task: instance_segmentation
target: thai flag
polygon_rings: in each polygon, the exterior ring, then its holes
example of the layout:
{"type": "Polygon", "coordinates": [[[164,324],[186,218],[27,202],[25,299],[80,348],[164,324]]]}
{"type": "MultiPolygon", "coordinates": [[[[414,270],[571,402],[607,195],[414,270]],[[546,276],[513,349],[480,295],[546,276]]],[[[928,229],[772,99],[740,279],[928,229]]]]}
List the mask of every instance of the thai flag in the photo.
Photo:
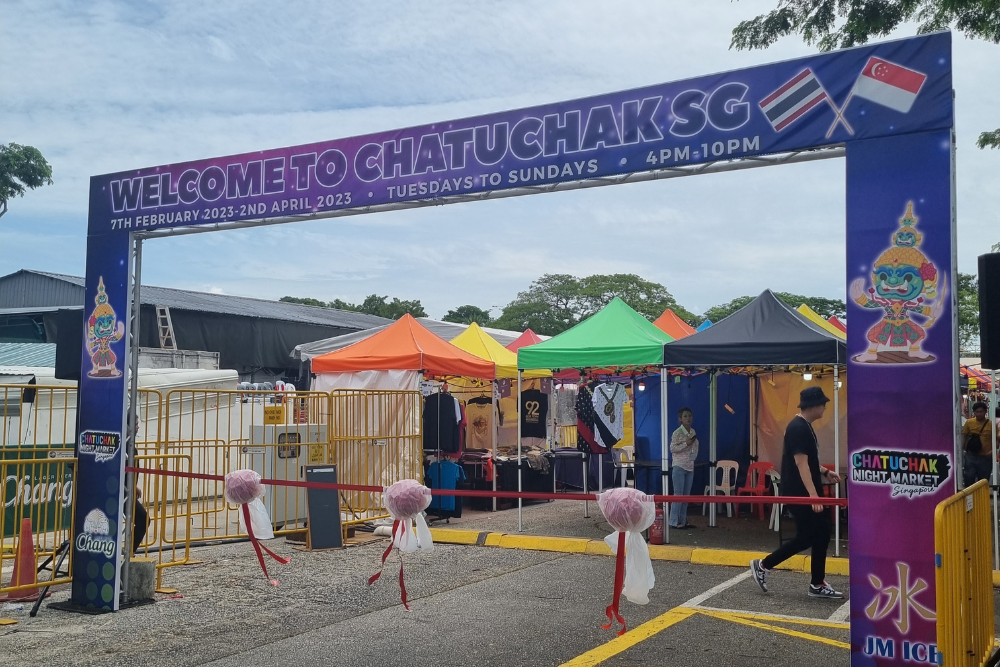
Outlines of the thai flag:
{"type": "Polygon", "coordinates": [[[811,70],[807,68],[764,99],[759,102],[760,107],[775,130],[779,132],[817,105],[825,100],[830,101],[828,94],[811,70]]]}
{"type": "Polygon", "coordinates": [[[911,108],[923,84],[927,80],[927,75],[875,57],[871,57],[852,89],[852,94],[877,103],[906,114],[911,108]]]}

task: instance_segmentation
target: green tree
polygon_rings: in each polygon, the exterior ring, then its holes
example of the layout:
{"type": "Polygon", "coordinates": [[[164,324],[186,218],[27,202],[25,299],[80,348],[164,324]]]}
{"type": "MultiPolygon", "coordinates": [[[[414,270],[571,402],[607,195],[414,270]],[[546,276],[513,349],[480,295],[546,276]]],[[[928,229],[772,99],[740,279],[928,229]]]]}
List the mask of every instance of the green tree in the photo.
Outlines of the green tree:
{"type": "Polygon", "coordinates": [[[23,196],[28,189],[35,189],[44,185],[52,185],[52,169],[39,150],[33,147],[12,143],[4,145],[0,143],[0,217],[8,211],[8,201],[13,198],[23,196]]]}
{"type": "Polygon", "coordinates": [[[962,352],[978,353],[979,343],[979,316],[978,279],[975,274],[958,273],[958,287],[957,291],[958,311],[959,347],[962,352]]]}
{"type": "Polygon", "coordinates": [[[408,313],[415,317],[426,317],[427,315],[419,300],[406,301],[395,297],[389,302],[389,297],[373,294],[368,296],[361,304],[352,304],[339,299],[329,302],[325,302],[317,299],[287,296],[281,297],[278,301],[314,306],[324,307],[368,314],[393,319],[398,319],[408,313]]]}
{"type": "Polygon", "coordinates": [[[530,327],[536,332],[545,335],[554,335],[566,330],[600,310],[614,298],[619,297],[650,320],[656,319],[667,308],[673,309],[678,316],[690,322],[697,321],[696,317],[680,305],[663,285],[645,280],[634,274],[595,275],[579,278],[566,274],[546,274],[531,284],[527,290],[518,294],[493,323],[494,327],[520,330],[530,327]]]}
{"type": "Polygon", "coordinates": [[[473,305],[464,305],[448,311],[442,319],[447,322],[451,322],[465,324],[477,323],[481,326],[490,326],[492,319],[490,312],[473,305]]]}
{"type": "MultiPolygon", "coordinates": [[[[785,303],[794,309],[803,304],[807,305],[825,319],[834,316],[841,318],[846,317],[846,305],[844,301],[822,297],[811,297],[776,291],[775,295],[785,303]]],[[[741,296],[727,303],[715,306],[704,313],[703,319],[708,319],[715,323],[743,308],[756,298],[752,296],[741,296]]]]}
{"type": "Polygon", "coordinates": [[[284,296],[279,299],[279,301],[289,303],[313,306],[322,307],[332,307],[325,302],[309,297],[303,298],[288,296],[284,296]]]}
{"type": "Polygon", "coordinates": [[[678,304],[669,291],[661,284],[645,280],[634,274],[592,275],[581,280],[581,299],[585,307],[584,317],[597,312],[614,298],[619,297],[635,310],[652,321],[659,317],[669,307],[682,319],[689,322],[698,318],[678,304]]]}
{"type": "MultiPolygon", "coordinates": [[[[980,38],[996,44],[1000,42],[1000,2],[996,0],[778,0],[776,9],[741,23],[733,30],[730,48],[741,50],[768,48],[781,37],[793,34],[800,35],[806,43],[825,51],[865,44],[871,39],[886,36],[903,23],[914,21],[918,23],[918,34],[954,27],[970,38],[980,38]]],[[[1000,148],[1000,129],[980,134],[977,141],[979,148],[1000,148]]]]}

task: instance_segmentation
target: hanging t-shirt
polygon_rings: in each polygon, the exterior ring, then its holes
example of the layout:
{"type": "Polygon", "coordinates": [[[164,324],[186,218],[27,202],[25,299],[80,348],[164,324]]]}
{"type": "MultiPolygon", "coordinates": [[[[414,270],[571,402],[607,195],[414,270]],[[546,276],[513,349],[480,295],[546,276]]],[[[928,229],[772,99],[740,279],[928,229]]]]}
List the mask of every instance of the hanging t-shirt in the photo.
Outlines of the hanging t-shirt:
{"type": "Polygon", "coordinates": [[[624,436],[624,420],[623,409],[627,398],[625,389],[615,383],[605,383],[596,387],[593,394],[593,406],[595,414],[595,438],[600,446],[610,449],[624,436]]]}
{"type": "Polygon", "coordinates": [[[529,437],[545,439],[547,435],[548,396],[538,389],[530,389],[521,393],[521,436],[525,438],[529,437]]]}
{"type": "MultiPolygon", "coordinates": [[[[462,466],[450,461],[433,462],[428,468],[426,483],[429,488],[443,489],[456,490],[458,481],[464,481],[466,477],[462,466]]],[[[456,496],[433,496],[429,509],[445,511],[455,511],[456,496]]]]}
{"type": "Polygon", "coordinates": [[[591,389],[586,386],[581,386],[577,395],[575,410],[577,417],[577,428],[578,436],[577,445],[579,450],[595,453],[603,453],[604,451],[597,443],[594,437],[594,431],[595,413],[593,405],[593,397],[591,389]]]}
{"type": "Polygon", "coordinates": [[[458,425],[461,420],[461,409],[457,401],[452,395],[445,393],[437,393],[427,397],[425,401],[423,415],[423,447],[426,451],[439,449],[445,452],[457,452],[460,447],[459,429],[458,425]]]}
{"type": "Polygon", "coordinates": [[[466,449],[492,449],[493,444],[492,433],[493,424],[492,417],[493,410],[491,402],[481,403],[474,400],[467,403],[466,410],[467,425],[466,434],[466,449]]]}

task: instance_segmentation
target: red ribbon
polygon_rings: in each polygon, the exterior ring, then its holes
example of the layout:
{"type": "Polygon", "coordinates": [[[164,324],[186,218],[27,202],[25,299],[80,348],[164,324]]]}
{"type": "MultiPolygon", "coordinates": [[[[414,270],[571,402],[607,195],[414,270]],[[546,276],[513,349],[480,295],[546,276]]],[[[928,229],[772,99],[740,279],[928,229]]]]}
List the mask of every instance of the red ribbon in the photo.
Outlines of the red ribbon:
{"type": "Polygon", "coordinates": [[[602,625],[602,628],[608,630],[613,627],[615,619],[622,625],[621,630],[617,632],[618,637],[622,635],[627,631],[626,623],[619,610],[620,599],[623,588],[624,582],[625,532],[618,532],[618,546],[617,551],[613,603],[606,608],[606,613],[609,623],[602,625]]]}
{"type": "Polygon", "coordinates": [[[247,504],[243,504],[241,507],[249,538],[255,550],[260,565],[265,576],[272,585],[277,586],[279,582],[269,577],[261,549],[280,564],[288,564],[291,558],[282,557],[276,554],[258,541],[253,531],[249,510],[247,504]]]}
{"type": "MultiPolygon", "coordinates": [[[[380,570],[368,579],[368,585],[371,585],[380,578],[385,563],[393,548],[397,529],[407,530],[409,526],[405,526],[400,520],[394,520],[392,528],[392,539],[382,555],[380,570]]],[[[401,593],[401,600],[404,607],[407,611],[410,611],[407,601],[407,595],[405,587],[402,554],[400,554],[400,564],[399,581],[401,593]]]]}

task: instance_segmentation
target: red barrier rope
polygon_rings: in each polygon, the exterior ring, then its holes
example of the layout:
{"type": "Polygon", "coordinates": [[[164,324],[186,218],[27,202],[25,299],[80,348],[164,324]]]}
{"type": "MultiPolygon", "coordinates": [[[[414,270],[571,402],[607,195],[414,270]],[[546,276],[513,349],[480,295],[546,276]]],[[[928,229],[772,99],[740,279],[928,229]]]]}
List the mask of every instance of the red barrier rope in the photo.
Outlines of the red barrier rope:
{"type": "MultiPolygon", "coordinates": [[[[848,507],[847,498],[825,498],[770,496],[729,496],[725,495],[707,496],[653,495],[652,500],[657,503],[668,502],[722,504],[749,504],[816,505],[848,507]]],[[[431,489],[432,495],[445,496],[497,498],[532,500],[561,500],[596,501],[598,495],[572,492],[550,493],[481,490],[431,489]]],[[[260,483],[268,485],[318,489],[383,493],[386,488],[379,486],[336,483],[307,482],[295,480],[262,479],[260,483]]],[[[136,467],[125,467],[128,472],[214,481],[224,481],[224,476],[176,471],[170,471],[136,467]]]]}

